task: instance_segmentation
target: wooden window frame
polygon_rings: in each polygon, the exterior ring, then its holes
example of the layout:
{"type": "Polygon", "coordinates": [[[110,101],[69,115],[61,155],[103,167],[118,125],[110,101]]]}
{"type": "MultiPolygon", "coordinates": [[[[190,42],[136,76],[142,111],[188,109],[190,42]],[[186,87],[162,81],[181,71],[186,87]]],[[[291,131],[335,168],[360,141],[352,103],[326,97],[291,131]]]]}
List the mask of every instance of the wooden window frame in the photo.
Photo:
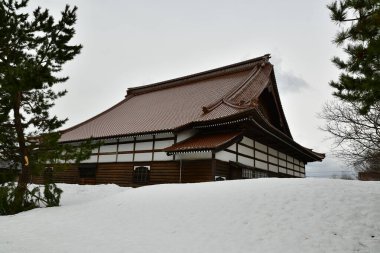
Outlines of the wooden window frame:
{"type": "Polygon", "coordinates": [[[150,165],[135,165],[133,169],[132,179],[133,183],[140,184],[148,184],[150,180],[150,172],[151,168],[150,165]],[[144,168],[146,168],[145,172],[141,170],[144,168]]]}

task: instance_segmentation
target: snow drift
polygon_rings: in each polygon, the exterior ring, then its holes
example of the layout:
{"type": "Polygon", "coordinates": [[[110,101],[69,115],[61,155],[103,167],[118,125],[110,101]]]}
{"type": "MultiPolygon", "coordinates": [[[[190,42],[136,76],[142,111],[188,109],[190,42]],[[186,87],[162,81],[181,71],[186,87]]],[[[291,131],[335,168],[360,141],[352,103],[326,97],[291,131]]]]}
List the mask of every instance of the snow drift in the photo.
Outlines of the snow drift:
{"type": "Polygon", "coordinates": [[[244,180],[193,184],[148,186],[135,189],[118,187],[114,185],[83,186],[63,184],[59,186],[64,190],[61,207],[35,209],[31,211],[11,216],[0,217],[0,252],[166,252],[292,252],[380,252],[380,183],[321,179],[254,179],[244,180]]]}

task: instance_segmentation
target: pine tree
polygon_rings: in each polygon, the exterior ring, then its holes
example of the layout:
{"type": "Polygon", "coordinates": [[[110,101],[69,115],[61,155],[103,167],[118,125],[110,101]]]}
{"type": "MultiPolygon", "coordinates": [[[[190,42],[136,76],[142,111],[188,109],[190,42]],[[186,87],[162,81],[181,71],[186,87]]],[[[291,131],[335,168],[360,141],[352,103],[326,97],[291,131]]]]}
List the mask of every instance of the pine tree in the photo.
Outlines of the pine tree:
{"type": "Polygon", "coordinates": [[[345,60],[335,56],[331,61],[342,71],[338,81],[331,81],[330,84],[335,90],[334,95],[345,101],[354,102],[360,104],[360,113],[365,114],[368,112],[371,106],[380,101],[380,0],[342,0],[333,2],[327,6],[330,11],[332,20],[342,27],[341,31],[336,36],[334,42],[339,46],[343,47],[344,51],[348,56],[345,60]]]}
{"type": "MultiPolygon", "coordinates": [[[[69,44],[75,33],[74,25],[76,21],[76,7],[72,8],[68,6],[62,11],[60,19],[56,21],[47,9],[43,11],[39,6],[31,15],[24,10],[29,0],[0,0],[0,159],[7,161],[12,161],[15,167],[22,166],[17,186],[1,191],[10,193],[5,196],[7,204],[12,206],[2,213],[14,213],[37,206],[41,200],[48,206],[59,203],[60,192],[55,185],[46,185],[45,190],[50,191],[44,199],[36,189],[29,190],[28,185],[31,181],[31,173],[41,173],[47,163],[56,164],[83,160],[89,155],[91,146],[87,143],[76,147],[58,144],[59,134],[56,130],[64,124],[67,119],[61,120],[49,113],[49,109],[54,105],[54,101],[66,94],[66,90],[56,91],[53,86],[66,81],[68,77],[58,75],[63,65],[80,53],[82,46],[69,44]]],[[[6,203],[0,197],[0,203],[6,203]]]]}

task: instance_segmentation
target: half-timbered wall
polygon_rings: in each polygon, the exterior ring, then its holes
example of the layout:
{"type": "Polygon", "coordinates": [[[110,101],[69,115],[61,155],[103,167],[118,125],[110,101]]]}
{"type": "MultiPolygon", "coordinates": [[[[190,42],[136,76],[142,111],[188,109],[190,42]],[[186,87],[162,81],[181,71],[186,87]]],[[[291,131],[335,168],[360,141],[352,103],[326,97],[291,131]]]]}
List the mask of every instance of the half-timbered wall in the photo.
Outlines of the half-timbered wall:
{"type": "Polygon", "coordinates": [[[90,158],[81,163],[105,163],[134,162],[157,161],[171,161],[175,159],[174,156],[169,156],[161,150],[172,145],[176,142],[176,136],[171,133],[164,133],[166,134],[148,135],[104,140],[99,148],[93,150],[90,158]]]}
{"type": "Polygon", "coordinates": [[[222,151],[216,153],[215,158],[219,160],[228,162],[230,161],[239,163],[248,166],[262,170],[277,173],[286,174],[291,176],[300,177],[305,177],[305,167],[304,163],[289,155],[283,153],[279,151],[261,143],[245,137],[240,142],[234,144],[222,151]]]}
{"type": "MultiPolygon", "coordinates": [[[[304,164],[298,160],[290,156],[249,138],[245,137],[238,143],[232,145],[224,150],[215,153],[216,165],[211,166],[210,162],[214,158],[211,151],[205,152],[183,153],[169,156],[162,150],[178,142],[193,136],[196,132],[189,130],[178,134],[168,133],[110,139],[102,141],[102,145],[93,151],[91,157],[81,163],[94,163],[98,164],[96,177],[96,183],[116,183],[120,185],[131,185],[133,165],[146,163],[149,164],[157,164],[160,169],[156,168],[151,168],[151,174],[150,183],[159,183],[178,182],[182,176],[183,182],[192,182],[213,180],[212,176],[219,176],[226,175],[228,170],[226,166],[222,166],[218,161],[230,162],[231,161],[264,171],[299,177],[304,177],[305,173],[304,164]],[[179,166],[182,162],[182,171],[179,166]],[[199,168],[196,168],[197,165],[203,165],[199,168]]],[[[69,178],[65,178],[68,174],[63,174],[57,177],[61,182],[78,181],[78,176],[72,171],[69,178]]]]}

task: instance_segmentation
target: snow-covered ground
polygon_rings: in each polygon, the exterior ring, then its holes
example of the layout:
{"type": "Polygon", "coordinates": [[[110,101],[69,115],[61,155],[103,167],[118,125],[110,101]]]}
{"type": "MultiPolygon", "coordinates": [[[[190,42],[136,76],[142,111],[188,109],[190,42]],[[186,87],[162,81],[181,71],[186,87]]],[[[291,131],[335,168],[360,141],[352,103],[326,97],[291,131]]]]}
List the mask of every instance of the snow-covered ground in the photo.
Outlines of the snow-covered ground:
{"type": "Polygon", "coordinates": [[[0,252],[130,252],[160,252],[164,253],[175,252],[218,252],[263,252],[267,253],[276,252],[317,252],[380,252],[380,182],[366,182],[323,179],[254,179],[248,180],[176,185],[161,185],[137,188],[123,188],[113,185],[83,186],[62,184],[63,191],[62,206],[58,207],[37,209],[12,216],[0,216],[0,252]]]}

